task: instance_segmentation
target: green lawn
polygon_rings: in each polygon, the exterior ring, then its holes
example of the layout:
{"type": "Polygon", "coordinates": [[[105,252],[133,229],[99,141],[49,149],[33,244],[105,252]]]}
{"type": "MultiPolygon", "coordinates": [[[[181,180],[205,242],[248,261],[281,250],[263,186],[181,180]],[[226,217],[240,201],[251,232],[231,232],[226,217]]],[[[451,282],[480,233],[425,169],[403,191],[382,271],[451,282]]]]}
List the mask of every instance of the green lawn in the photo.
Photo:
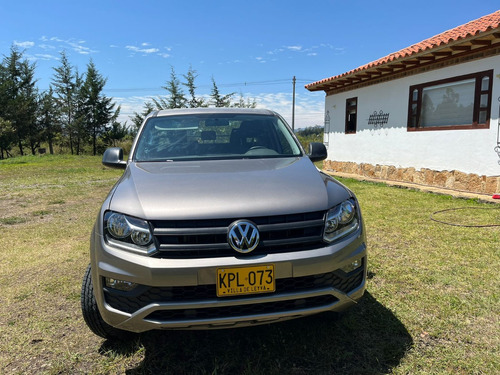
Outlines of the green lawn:
{"type": "Polygon", "coordinates": [[[369,249],[369,283],[365,298],[354,308],[334,319],[327,314],[273,325],[233,330],[207,331],[168,331],[143,334],[126,343],[111,343],[94,336],[86,327],[81,316],[79,303],[81,279],[88,261],[88,246],[90,231],[101,203],[121,172],[104,168],[97,157],[48,156],[24,157],[0,161],[0,368],[0,373],[13,374],[37,373],[60,374],[88,373],[257,374],[487,374],[500,373],[500,333],[499,311],[500,227],[466,227],[458,225],[500,225],[500,206],[354,180],[342,180],[360,199],[366,224],[369,249]],[[447,225],[430,220],[433,212],[456,209],[435,214],[434,218],[456,225],[447,225]]]}

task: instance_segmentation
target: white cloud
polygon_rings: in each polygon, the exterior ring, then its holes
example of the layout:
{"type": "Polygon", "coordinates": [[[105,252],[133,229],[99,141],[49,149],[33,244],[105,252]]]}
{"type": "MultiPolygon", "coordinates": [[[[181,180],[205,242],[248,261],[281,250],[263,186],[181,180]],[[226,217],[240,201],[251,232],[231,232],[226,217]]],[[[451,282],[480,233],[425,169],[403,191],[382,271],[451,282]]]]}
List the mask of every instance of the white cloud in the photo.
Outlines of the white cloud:
{"type": "Polygon", "coordinates": [[[70,47],[76,52],[79,54],[86,55],[97,52],[97,51],[91,49],[80,44],[83,42],[76,43],[72,42],[67,42],[70,47]]]}
{"type": "Polygon", "coordinates": [[[142,48],[135,46],[127,45],[125,48],[129,50],[129,51],[147,54],[155,53],[159,52],[159,49],[157,48],[142,48]]]}
{"type": "MultiPolygon", "coordinates": [[[[322,95],[318,96],[313,94],[308,94],[304,95],[296,94],[295,107],[295,129],[318,125],[322,125],[324,121],[324,98],[322,95]]],[[[292,93],[272,93],[274,94],[243,95],[246,97],[254,98],[257,103],[257,108],[265,108],[273,110],[281,114],[289,124],[291,127],[292,123],[292,112],[293,98],[292,93]]]]}
{"type": "Polygon", "coordinates": [[[170,47],[164,47],[164,48],[167,52],[159,52],[158,55],[164,58],[168,58],[172,56],[168,53],[169,52],[173,49],[170,47]]]}
{"type": "Polygon", "coordinates": [[[24,41],[20,42],[18,41],[14,41],[14,45],[23,48],[29,48],[34,46],[35,44],[34,42],[30,41],[24,41]]]}
{"type": "Polygon", "coordinates": [[[83,40],[67,39],[62,39],[58,37],[52,37],[42,36],[40,39],[44,44],[40,46],[42,48],[46,50],[51,49],[56,49],[57,47],[49,43],[52,42],[58,43],[58,47],[66,48],[70,49],[79,54],[88,55],[92,53],[96,53],[97,51],[90,48],[84,45],[87,42],[83,40]]]}
{"type": "Polygon", "coordinates": [[[45,44],[41,44],[39,45],[38,46],[38,47],[44,50],[55,50],[56,48],[56,47],[51,45],[45,44]]]}
{"type": "Polygon", "coordinates": [[[345,49],[341,47],[334,47],[333,45],[326,43],[323,43],[307,47],[300,45],[289,45],[274,49],[266,52],[267,55],[277,56],[284,56],[289,58],[293,58],[294,53],[305,54],[308,56],[318,56],[318,54],[327,50],[333,51],[335,55],[345,54],[345,49]]]}
{"type": "Polygon", "coordinates": [[[36,54],[34,55],[35,59],[41,60],[45,60],[47,61],[51,60],[55,60],[57,61],[61,59],[57,56],[52,55],[48,54],[36,54]]]}
{"type": "Polygon", "coordinates": [[[277,54],[285,51],[285,49],[281,48],[277,49],[271,51],[268,51],[267,54],[271,55],[275,55],[277,54]]]}
{"type": "Polygon", "coordinates": [[[63,42],[64,40],[57,37],[50,37],[50,38],[44,35],[40,37],[40,41],[45,42],[53,41],[58,42],[63,42]]]}
{"type": "Polygon", "coordinates": [[[130,117],[134,116],[134,112],[141,113],[143,109],[145,101],[150,101],[151,97],[141,96],[132,96],[130,97],[114,97],[113,100],[116,104],[121,106],[120,115],[118,121],[122,123],[128,122],[130,124],[131,122],[130,117]]]}

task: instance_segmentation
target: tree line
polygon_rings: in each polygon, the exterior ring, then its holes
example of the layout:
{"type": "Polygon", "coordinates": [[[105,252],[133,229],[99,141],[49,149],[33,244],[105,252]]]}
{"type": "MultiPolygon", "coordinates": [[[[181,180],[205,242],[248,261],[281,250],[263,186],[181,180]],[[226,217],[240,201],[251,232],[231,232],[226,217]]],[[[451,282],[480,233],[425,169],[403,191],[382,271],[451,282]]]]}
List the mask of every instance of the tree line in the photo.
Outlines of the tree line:
{"type": "Polygon", "coordinates": [[[295,134],[302,145],[307,151],[311,142],[323,142],[324,138],[324,127],[319,125],[314,125],[316,126],[312,126],[296,130],[295,134]]]}
{"type": "Polygon", "coordinates": [[[121,107],[103,93],[107,80],[100,73],[92,60],[87,64],[85,74],[80,74],[77,68],[71,64],[65,52],[61,52],[59,66],[53,68],[54,73],[48,90],[41,91],[37,88],[35,76],[36,65],[24,57],[24,53],[13,46],[9,55],[4,57],[0,64],[0,160],[18,154],[22,156],[30,153],[35,155],[42,145],[48,147],[49,154],[54,154],[56,147],[76,155],[87,153],[97,154],[102,152],[105,148],[135,134],[146,116],[152,111],[172,108],[217,107],[256,107],[256,101],[244,98],[242,94],[235,100],[235,93],[222,94],[213,77],[210,95],[204,96],[197,95],[196,79],[198,75],[191,67],[180,79],[172,67],[170,78],[163,87],[168,95],[154,97],[144,103],[143,110],[139,113],[135,112],[131,119],[133,126],[118,121],[121,107]]]}
{"type": "Polygon", "coordinates": [[[52,155],[56,145],[70,150],[71,154],[82,154],[86,148],[90,148],[93,155],[97,154],[99,140],[112,136],[110,130],[114,128],[124,130],[122,125],[116,123],[121,108],[102,92],[107,80],[100,74],[94,62],[90,59],[85,74],[80,74],[76,68],[70,64],[65,52],[61,52],[60,65],[54,68],[54,72],[49,89],[43,92],[37,89],[35,75],[36,65],[28,60],[17,48],[12,47],[9,55],[4,57],[0,64],[0,158],[12,156],[12,148],[16,147],[20,156],[30,153],[34,155],[44,142],[52,155]]]}
{"type": "Polygon", "coordinates": [[[182,75],[183,81],[180,80],[173,67],[171,69],[170,78],[162,88],[166,90],[168,94],[166,97],[159,96],[144,103],[143,111],[141,113],[135,112],[131,119],[136,128],[139,128],[147,115],[152,112],[165,109],[184,108],[213,107],[225,107],[256,108],[256,101],[249,98],[245,98],[242,93],[235,101],[236,93],[222,94],[219,89],[214,78],[211,78],[212,86],[210,94],[206,97],[196,95],[197,87],[195,82],[198,74],[191,66],[187,73],[182,75]],[[187,88],[188,94],[183,90],[187,88]]]}

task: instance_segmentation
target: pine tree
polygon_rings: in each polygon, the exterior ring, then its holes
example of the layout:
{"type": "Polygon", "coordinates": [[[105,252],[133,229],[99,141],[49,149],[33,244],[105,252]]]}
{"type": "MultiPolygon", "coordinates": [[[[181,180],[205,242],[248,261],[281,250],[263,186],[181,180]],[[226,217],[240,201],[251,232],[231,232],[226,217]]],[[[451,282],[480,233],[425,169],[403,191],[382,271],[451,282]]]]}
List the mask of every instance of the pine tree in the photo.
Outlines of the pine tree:
{"type": "Polygon", "coordinates": [[[7,121],[0,117],[0,159],[4,159],[4,152],[6,157],[11,156],[10,151],[12,145],[15,141],[15,135],[16,135],[15,131],[11,125],[10,121],[7,121]]]}
{"type": "MultiPolygon", "coordinates": [[[[152,112],[161,110],[179,108],[184,108],[189,107],[189,103],[185,97],[179,80],[172,66],[171,71],[170,80],[166,82],[166,85],[161,87],[169,92],[169,96],[165,97],[160,96],[153,98],[149,101],[144,103],[144,107],[141,113],[134,112],[134,116],[131,119],[136,128],[139,129],[147,115],[152,112]]],[[[194,89],[194,77],[191,84],[194,89]]]]}
{"type": "Polygon", "coordinates": [[[228,107],[255,108],[257,104],[255,100],[245,99],[241,94],[238,101],[233,104],[232,99],[235,93],[225,94],[221,94],[213,76],[212,79],[212,88],[209,101],[196,95],[196,88],[195,81],[198,76],[196,70],[190,67],[187,74],[183,75],[185,82],[180,82],[172,66],[171,71],[170,79],[163,88],[168,91],[169,95],[165,97],[160,96],[153,98],[149,101],[144,103],[144,107],[141,113],[134,112],[134,116],[131,119],[137,130],[139,128],[148,114],[156,110],[162,110],[176,108],[191,108],[215,106],[216,107],[228,107]],[[190,99],[186,98],[182,89],[181,85],[185,86],[189,93],[190,99]]]}
{"type": "Polygon", "coordinates": [[[54,154],[54,141],[61,129],[60,125],[59,112],[52,87],[50,87],[48,91],[41,94],[39,99],[38,112],[38,120],[41,130],[41,138],[48,143],[50,154],[54,154]]]}
{"type": "Polygon", "coordinates": [[[185,97],[179,80],[177,76],[173,67],[171,67],[171,74],[170,79],[163,88],[168,91],[169,95],[167,102],[167,108],[163,107],[158,109],[186,108],[186,103],[187,101],[185,97]]]}
{"type": "Polygon", "coordinates": [[[20,154],[24,155],[23,147],[27,142],[30,146],[33,154],[38,144],[37,139],[36,119],[37,103],[37,94],[36,81],[34,78],[35,64],[30,64],[28,60],[23,60],[23,54],[12,46],[10,55],[3,60],[0,71],[0,116],[4,121],[8,121],[15,133],[15,141],[18,145],[20,154]]]}
{"type": "Polygon", "coordinates": [[[107,127],[114,115],[113,109],[115,105],[110,98],[106,97],[102,92],[107,81],[98,71],[92,59],[87,66],[86,78],[81,90],[82,102],[82,112],[86,130],[92,140],[93,155],[97,155],[97,138],[108,130],[107,127]]]}
{"type": "Polygon", "coordinates": [[[231,105],[231,100],[235,93],[232,93],[224,95],[220,94],[220,93],[214,78],[212,76],[212,88],[210,96],[212,100],[210,104],[216,107],[230,107],[231,105]]]}
{"type": "Polygon", "coordinates": [[[187,102],[187,106],[191,108],[207,107],[208,105],[203,98],[196,97],[196,89],[195,80],[198,76],[195,70],[193,70],[191,66],[187,74],[183,76],[186,81],[182,84],[187,87],[191,98],[187,102]]]}
{"type": "Polygon", "coordinates": [[[253,99],[247,98],[246,101],[243,95],[244,94],[240,94],[240,97],[238,101],[232,104],[231,103],[231,107],[240,108],[256,108],[257,103],[256,103],[255,99],[253,99]]]}
{"type": "Polygon", "coordinates": [[[117,142],[125,138],[129,133],[129,131],[126,123],[122,124],[116,120],[119,115],[121,107],[118,107],[113,118],[111,122],[111,126],[108,130],[104,136],[106,143],[110,144],[114,147],[117,147],[117,142]]]}
{"type": "Polygon", "coordinates": [[[74,110],[74,118],[73,122],[71,126],[71,130],[75,152],[78,156],[80,154],[86,141],[90,140],[90,132],[87,125],[85,102],[85,97],[83,91],[84,77],[78,73],[78,69],[75,72],[75,81],[74,104],[73,102],[74,110]]]}
{"type": "Polygon", "coordinates": [[[134,112],[134,116],[130,118],[133,124],[134,124],[135,128],[133,131],[134,135],[136,134],[139,129],[147,115],[154,111],[155,111],[155,106],[153,102],[145,102],[144,105],[143,111],[140,113],[134,112]]]}
{"type": "Polygon", "coordinates": [[[81,80],[78,74],[74,69],[69,62],[64,50],[61,54],[61,63],[59,67],[53,68],[55,72],[52,82],[57,103],[60,111],[62,128],[63,135],[68,138],[71,154],[74,154],[74,138],[76,137],[75,126],[75,116],[78,92],[80,88],[81,80]]]}

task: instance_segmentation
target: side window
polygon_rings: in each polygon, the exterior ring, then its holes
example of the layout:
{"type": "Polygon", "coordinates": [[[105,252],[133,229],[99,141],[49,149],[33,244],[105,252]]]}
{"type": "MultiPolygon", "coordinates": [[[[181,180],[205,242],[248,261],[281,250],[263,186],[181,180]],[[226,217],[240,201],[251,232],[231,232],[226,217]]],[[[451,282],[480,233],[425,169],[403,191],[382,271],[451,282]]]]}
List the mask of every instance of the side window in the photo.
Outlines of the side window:
{"type": "Polygon", "coordinates": [[[345,133],[348,134],[354,134],[356,133],[357,125],[357,108],[358,98],[356,97],[354,98],[350,98],[346,100],[346,106],[345,129],[345,133]]]}
{"type": "Polygon", "coordinates": [[[411,86],[409,94],[408,121],[408,130],[434,130],[488,128],[491,111],[492,82],[493,70],[482,72],[411,86]]]}

